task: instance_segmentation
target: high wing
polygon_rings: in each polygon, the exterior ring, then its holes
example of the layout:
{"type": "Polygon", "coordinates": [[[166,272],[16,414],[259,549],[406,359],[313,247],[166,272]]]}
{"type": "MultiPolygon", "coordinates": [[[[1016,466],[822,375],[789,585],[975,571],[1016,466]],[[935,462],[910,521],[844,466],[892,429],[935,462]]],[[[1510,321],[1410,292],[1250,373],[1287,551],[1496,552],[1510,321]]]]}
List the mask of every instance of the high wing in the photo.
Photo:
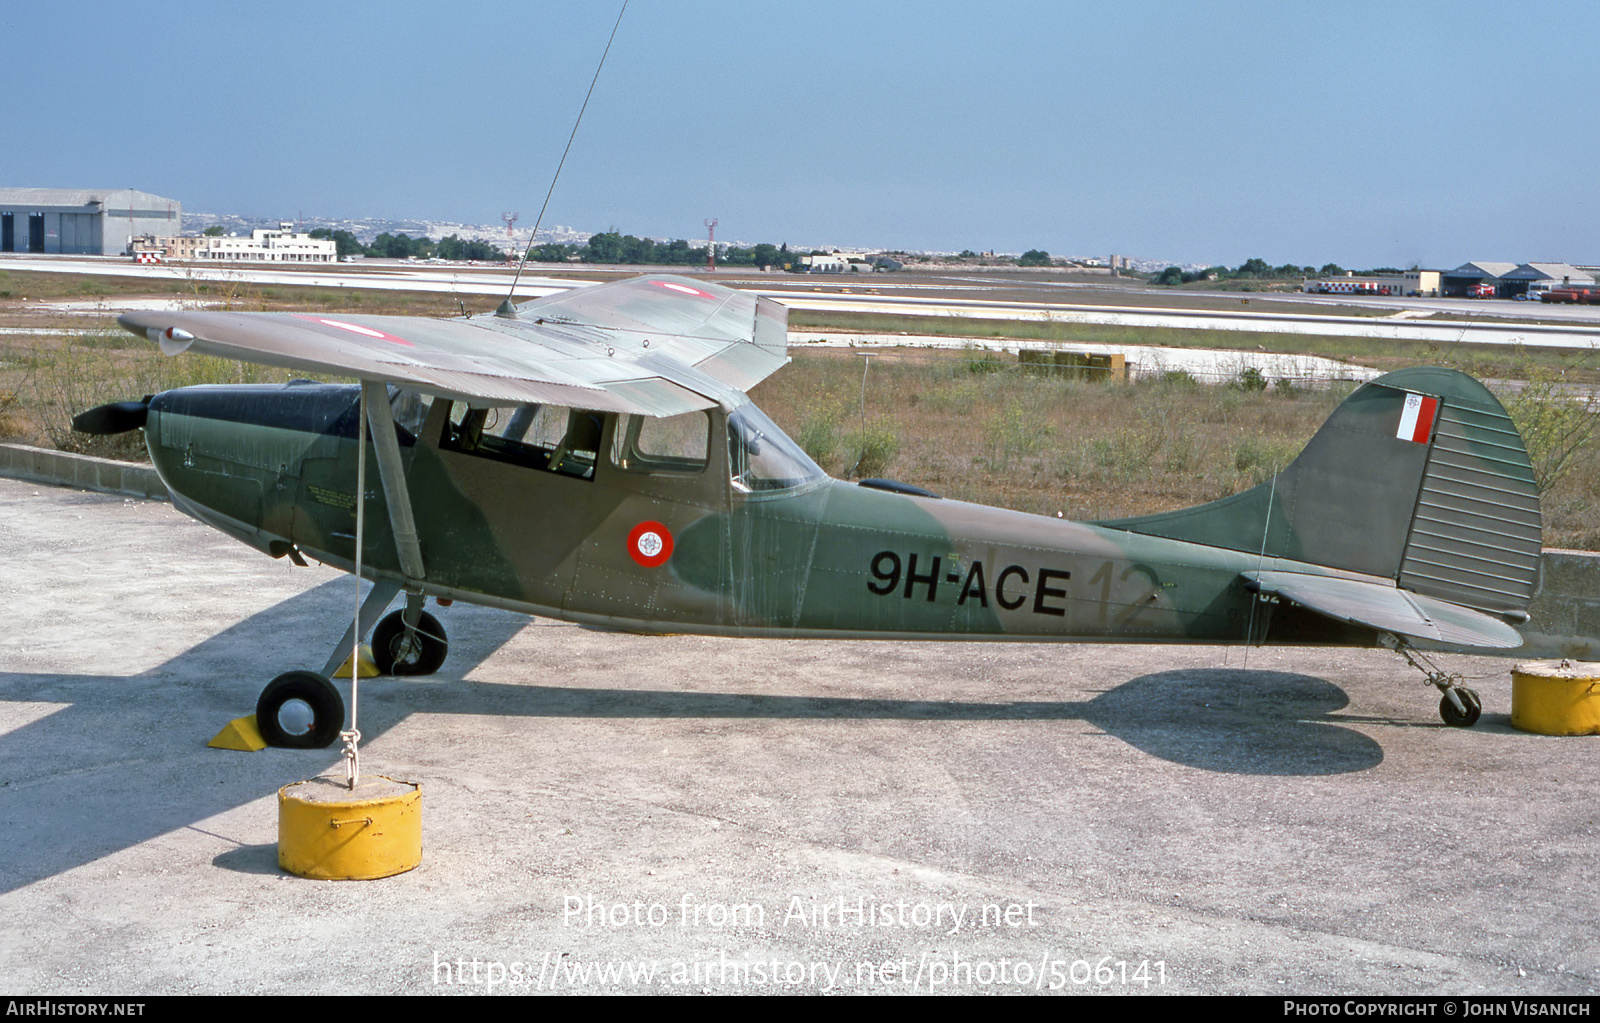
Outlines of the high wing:
{"type": "Polygon", "coordinates": [[[1253,571],[1242,573],[1253,589],[1284,598],[1327,617],[1397,634],[1457,646],[1510,650],[1521,645],[1524,639],[1507,623],[1454,603],[1399,589],[1387,583],[1328,576],[1272,571],[1253,571]]]}
{"type": "Polygon", "coordinates": [[[579,289],[522,304],[516,318],[487,314],[452,320],[352,314],[196,312],[131,312],[118,317],[123,328],[157,342],[168,355],[187,350],[280,367],[392,383],[431,395],[483,405],[537,403],[665,417],[745,400],[742,393],[787,362],[787,310],[776,302],[689,278],[653,275],[579,289]]]}

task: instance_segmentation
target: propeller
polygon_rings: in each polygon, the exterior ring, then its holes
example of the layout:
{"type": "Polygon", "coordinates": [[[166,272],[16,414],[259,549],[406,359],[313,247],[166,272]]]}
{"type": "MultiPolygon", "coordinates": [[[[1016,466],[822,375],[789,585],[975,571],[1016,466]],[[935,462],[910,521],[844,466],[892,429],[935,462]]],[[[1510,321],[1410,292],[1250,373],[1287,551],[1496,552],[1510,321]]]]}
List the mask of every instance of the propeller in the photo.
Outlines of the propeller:
{"type": "Polygon", "coordinates": [[[146,422],[151,394],[141,400],[118,402],[101,405],[81,413],[73,418],[72,427],[75,432],[96,435],[113,435],[144,427],[146,422]]]}

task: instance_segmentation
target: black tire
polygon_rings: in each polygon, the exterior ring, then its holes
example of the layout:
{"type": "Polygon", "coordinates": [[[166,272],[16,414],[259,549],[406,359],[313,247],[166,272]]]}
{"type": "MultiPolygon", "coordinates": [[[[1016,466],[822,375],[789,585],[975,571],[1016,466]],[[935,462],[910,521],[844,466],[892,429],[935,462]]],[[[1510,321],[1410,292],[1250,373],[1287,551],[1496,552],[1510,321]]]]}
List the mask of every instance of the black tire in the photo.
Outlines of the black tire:
{"type": "Polygon", "coordinates": [[[317,673],[306,671],[291,671],[279,676],[266,686],[258,698],[256,717],[258,729],[269,745],[280,748],[317,749],[329,747],[337,738],[344,724],[345,707],[339,692],[329,680],[317,673]]]}
{"type": "Polygon", "coordinates": [[[1439,710],[1444,723],[1453,727],[1471,727],[1479,720],[1482,710],[1480,698],[1475,691],[1460,686],[1456,691],[1466,708],[1465,715],[1458,711],[1448,694],[1442,697],[1439,710]]]}
{"type": "Polygon", "coordinates": [[[420,614],[416,631],[408,636],[401,611],[395,611],[383,619],[373,631],[372,645],[374,660],[381,675],[414,676],[429,675],[439,670],[446,658],[448,649],[447,637],[441,624],[430,614],[424,612],[420,614]]]}

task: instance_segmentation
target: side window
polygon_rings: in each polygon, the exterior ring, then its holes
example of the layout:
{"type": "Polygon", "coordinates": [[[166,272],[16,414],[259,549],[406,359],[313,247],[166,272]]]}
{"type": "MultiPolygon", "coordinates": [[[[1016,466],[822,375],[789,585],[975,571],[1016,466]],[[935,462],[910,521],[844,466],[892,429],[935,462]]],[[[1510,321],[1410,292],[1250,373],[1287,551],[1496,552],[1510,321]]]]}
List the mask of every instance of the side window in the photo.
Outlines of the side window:
{"type": "Polygon", "coordinates": [[[472,408],[461,402],[455,402],[440,445],[446,449],[539,469],[553,469],[552,459],[568,432],[573,413],[566,407],[530,404],[512,407],[472,408]]]}
{"type": "Polygon", "coordinates": [[[631,472],[681,474],[695,474],[704,470],[708,464],[711,422],[707,412],[693,412],[666,418],[626,415],[619,418],[610,452],[611,463],[618,469],[631,472]]]}
{"type": "Polygon", "coordinates": [[[547,450],[553,448],[565,433],[570,411],[564,407],[531,404],[519,406],[513,409],[503,408],[493,409],[485,427],[486,434],[501,437],[506,441],[541,447],[547,450]]]}

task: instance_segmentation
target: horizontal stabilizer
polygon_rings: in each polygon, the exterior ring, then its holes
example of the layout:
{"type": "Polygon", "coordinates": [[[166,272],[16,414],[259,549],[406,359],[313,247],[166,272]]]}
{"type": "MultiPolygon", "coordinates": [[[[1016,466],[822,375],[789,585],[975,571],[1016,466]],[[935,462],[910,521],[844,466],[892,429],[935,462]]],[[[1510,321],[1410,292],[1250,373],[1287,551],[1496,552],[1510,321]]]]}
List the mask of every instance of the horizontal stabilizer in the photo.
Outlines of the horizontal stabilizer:
{"type": "Polygon", "coordinates": [[[1332,619],[1454,646],[1503,649],[1517,648],[1523,641],[1517,631],[1505,622],[1459,605],[1381,583],[1346,578],[1271,571],[1254,571],[1241,574],[1263,593],[1274,594],[1332,619]]]}

